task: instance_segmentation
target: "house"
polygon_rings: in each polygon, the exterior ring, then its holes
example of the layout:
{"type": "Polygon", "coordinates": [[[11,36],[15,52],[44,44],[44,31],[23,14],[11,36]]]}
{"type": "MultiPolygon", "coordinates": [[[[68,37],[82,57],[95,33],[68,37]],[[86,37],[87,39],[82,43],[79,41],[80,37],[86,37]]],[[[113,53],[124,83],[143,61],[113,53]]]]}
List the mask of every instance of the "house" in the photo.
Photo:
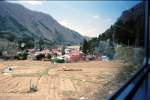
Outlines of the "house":
{"type": "Polygon", "coordinates": [[[55,55],[60,55],[58,56],[62,55],[62,50],[58,48],[54,49],[53,50],[52,48],[51,53],[55,55]]]}
{"type": "Polygon", "coordinates": [[[80,46],[79,45],[76,45],[72,46],[66,46],[66,49],[74,49],[79,51],[80,50],[80,46]]]}
{"type": "Polygon", "coordinates": [[[75,49],[71,49],[73,50],[70,50],[70,52],[64,55],[64,57],[65,61],[70,62],[80,61],[82,56],[82,54],[79,50],[75,49]]]}

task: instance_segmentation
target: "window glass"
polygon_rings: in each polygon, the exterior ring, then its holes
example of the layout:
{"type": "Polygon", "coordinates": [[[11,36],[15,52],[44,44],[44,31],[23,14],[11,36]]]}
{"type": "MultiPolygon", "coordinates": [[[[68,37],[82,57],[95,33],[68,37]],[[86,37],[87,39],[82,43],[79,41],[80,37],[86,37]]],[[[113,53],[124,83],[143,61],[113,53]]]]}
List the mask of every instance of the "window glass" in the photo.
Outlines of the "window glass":
{"type": "Polygon", "coordinates": [[[9,99],[11,95],[13,100],[17,100],[21,98],[25,100],[29,99],[36,100],[101,100],[108,98],[120,88],[142,67],[145,53],[144,52],[144,3],[141,1],[92,1],[40,1],[33,0],[27,1],[18,1],[1,0],[0,3],[0,100],[9,99]]]}

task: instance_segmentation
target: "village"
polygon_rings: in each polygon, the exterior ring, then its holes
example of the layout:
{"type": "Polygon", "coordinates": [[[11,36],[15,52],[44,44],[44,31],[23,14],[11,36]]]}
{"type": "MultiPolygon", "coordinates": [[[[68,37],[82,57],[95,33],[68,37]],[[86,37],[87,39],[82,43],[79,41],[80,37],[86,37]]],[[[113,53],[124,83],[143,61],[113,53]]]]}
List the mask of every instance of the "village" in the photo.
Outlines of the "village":
{"type": "Polygon", "coordinates": [[[101,47],[100,45],[97,49],[95,46],[94,50],[89,43],[85,41],[82,45],[58,45],[54,47],[50,48],[37,48],[39,47],[31,48],[26,48],[26,43],[22,43],[17,47],[15,52],[10,51],[15,49],[12,49],[3,50],[1,54],[0,63],[0,79],[4,81],[0,83],[0,87],[5,87],[0,89],[0,96],[1,100],[21,100],[26,100],[31,98],[34,100],[94,100],[98,100],[99,97],[103,100],[114,93],[121,85],[133,75],[137,70],[139,65],[135,63],[138,63],[142,61],[142,58],[136,56],[143,54],[143,50],[139,48],[124,47],[118,44],[114,49],[109,44],[109,40],[105,42],[100,42],[101,47]],[[140,51],[138,55],[135,56],[135,51],[140,51]],[[134,58],[134,63],[133,62],[134,58]]]}
{"type": "MultiPolygon", "coordinates": [[[[0,82],[0,86],[6,88],[0,88],[0,96],[1,100],[8,99],[9,96],[12,100],[21,100],[18,98],[22,98],[24,100],[31,98],[34,100],[68,100],[72,99],[79,100],[90,100],[97,97],[96,93],[98,93],[99,88],[102,88],[106,84],[110,82],[115,76],[120,69],[123,65],[122,61],[116,60],[111,60],[106,56],[98,54],[85,54],[80,50],[80,46],[76,45],[70,46],[61,46],[50,49],[43,48],[42,50],[38,49],[26,49],[22,48],[18,51],[13,59],[9,58],[1,60],[0,67],[0,79],[4,79],[4,82],[0,82]]],[[[10,57],[9,52],[4,51],[3,56],[10,57]]],[[[105,98],[106,93],[101,93],[102,97],[100,98],[105,98]]],[[[115,85],[111,91],[117,88],[115,85]]]]}
{"type": "Polygon", "coordinates": [[[48,49],[44,48],[43,50],[35,49],[29,49],[28,48],[27,53],[24,57],[22,50],[21,52],[17,52],[16,59],[21,60],[29,59],[31,60],[35,60],[50,61],[53,63],[65,63],[78,62],[82,61],[101,60],[108,60],[108,57],[104,56],[100,56],[100,53],[95,55],[93,54],[89,54],[85,55],[82,51],[81,49],[80,51],[80,46],[76,45],[72,45],[74,46],[65,46],[67,47],[61,46],[57,48],[48,49]]]}
{"type": "MultiPolygon", "coordinates": [[[[138,68],[138,63],[136,66],[135,63],[142,62],[140,58],[138,59],[133,63],[135,49],[129,47],[125,47],[117,46],[115,49],[115,53],[109,51],[113,51],[111,46],[107,45],[100,48],[105,52],[98,51],[93,53],[87,51],[90,49],[85,47],[83,51],[84,42],[82,46],[78,45],[64,46],[58,46],[51,48],[44,48],[42,49],[38,48],[26,49],[24,42],[16,53],[10,53],[10,51],[3,51],[2,53],[3,57],[0,61],[0,80],[4,80],[0,82],[0,89],[0,96],[1,100],[21,100],[27,100],[31,98],[34,100],[98,100],[99,97],[103,100],[114,93],[121,85],[133,75],[138,68]],[[107,55],[114,54],[114,59],[110,59],[107,55]]],[[[137,48],[136,47],[136,51],[140,51],[140,53],[135,55],[140,57],[143,52],[141,49],[137,48]]]]}

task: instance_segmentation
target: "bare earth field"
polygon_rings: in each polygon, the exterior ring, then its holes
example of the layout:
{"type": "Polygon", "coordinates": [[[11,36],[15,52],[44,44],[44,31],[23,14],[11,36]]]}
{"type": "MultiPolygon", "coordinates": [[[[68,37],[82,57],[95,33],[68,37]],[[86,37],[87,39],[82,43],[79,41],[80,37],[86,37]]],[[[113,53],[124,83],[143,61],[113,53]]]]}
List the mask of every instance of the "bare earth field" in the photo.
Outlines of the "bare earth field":
{"type": "Polygon", "coordinates": [[[0,73],[0,100],[79,100],[83,98],[85,99],[83,100],[91,100],[93,99],[93,95],[97,90],[98,88],[103,87],[105,83],[106,83],[115,77],[116,74],[120,69],[123,64],[119,61],[112,61],[106,62],[102,61],[80,62],[75,63],[53,64],[47,61],[32,61],[28,60],[22,61],[14,60],[16,61],[0,61],[0,72],[4,67],[5,66],[10,66],[12,67],[14,71],[10,74],[6,74],[0,73]],[[38,90],[37,92],[29,92],[30,88],[30,83],[36,85],[38,90]]]}

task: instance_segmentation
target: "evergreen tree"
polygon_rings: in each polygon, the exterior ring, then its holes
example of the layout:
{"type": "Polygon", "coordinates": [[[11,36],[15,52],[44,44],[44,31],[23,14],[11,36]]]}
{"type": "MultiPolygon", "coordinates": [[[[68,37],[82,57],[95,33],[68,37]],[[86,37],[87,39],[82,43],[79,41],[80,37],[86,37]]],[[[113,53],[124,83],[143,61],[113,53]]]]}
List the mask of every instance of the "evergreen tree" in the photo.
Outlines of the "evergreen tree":
{"type": "Polygon", "coordinates": [[[84,39],[83,44],[82,51],[86,56],[88,54],[89,50],[89,48],[88,41],[84,39]]]}

